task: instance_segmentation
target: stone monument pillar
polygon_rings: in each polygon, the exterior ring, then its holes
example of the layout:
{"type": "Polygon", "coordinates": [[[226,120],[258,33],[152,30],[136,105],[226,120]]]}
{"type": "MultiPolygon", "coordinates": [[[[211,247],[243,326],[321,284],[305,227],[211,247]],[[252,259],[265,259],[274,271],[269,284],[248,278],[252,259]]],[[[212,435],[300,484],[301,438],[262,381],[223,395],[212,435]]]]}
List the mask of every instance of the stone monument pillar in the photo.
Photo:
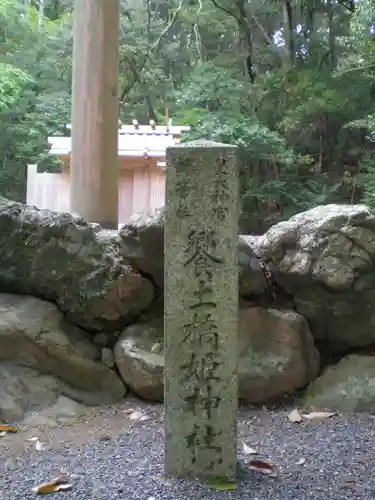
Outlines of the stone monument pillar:
{"type": "Polygon", "coordinates": [[[235,479],[237,467],[237,430],[236,425],[238,400],[237,363],[238,281],[237,253],[239,201],[236,150],[234,146],[203,141],[196,141],[167,149],[165,244],[165,418],[165,472],[167,476],[230,480],[235,479]]]}

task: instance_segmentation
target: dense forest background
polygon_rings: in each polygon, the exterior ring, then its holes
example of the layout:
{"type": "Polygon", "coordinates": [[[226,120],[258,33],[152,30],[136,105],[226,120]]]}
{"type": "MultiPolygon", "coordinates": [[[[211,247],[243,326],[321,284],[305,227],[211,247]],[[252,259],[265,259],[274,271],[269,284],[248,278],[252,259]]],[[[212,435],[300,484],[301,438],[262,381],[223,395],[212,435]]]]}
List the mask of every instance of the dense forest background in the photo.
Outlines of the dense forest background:
{"type": "MultiPolygon", "coordinates": [[[[120,77],[119,86],[120,120],[128,124],[134,117],[142,124],[153,118],[162,124],[166,107],[175,124],[192,125],[190,138],[209,138],[239,145],[241,162],[242,231],[263,231],[272,224],[317,204],[363,202],[375,207],[375,114],[375,2],[371,0],[202,0],[121,0],[120,77]]],[[[72,26],[73,0],[0,0],[0,194],[19,200],[25,201],[26,167],[27,163],[37,163],[48,169],[55,168],[48,154],[47,136],[58,133],[68,135],[65,124],[70,123],[72,60],[72,26]]]]}

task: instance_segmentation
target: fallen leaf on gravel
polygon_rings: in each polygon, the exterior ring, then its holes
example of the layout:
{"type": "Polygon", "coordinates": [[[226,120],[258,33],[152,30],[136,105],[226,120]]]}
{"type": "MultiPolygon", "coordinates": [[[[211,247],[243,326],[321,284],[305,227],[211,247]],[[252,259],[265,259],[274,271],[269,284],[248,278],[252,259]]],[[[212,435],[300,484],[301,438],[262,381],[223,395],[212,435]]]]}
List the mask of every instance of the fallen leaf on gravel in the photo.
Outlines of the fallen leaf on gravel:
{"type": "Polygon", "coordinates": [[[150,419],[151,418],[139,411],[135,411],[129,415],[129,418],[132,420],[141,421],[145,421],[150,419]]]}
{"type": "Polygon", "coordinates": [[[301,465],[305,464],[306,460],[305,458],[300,458],[296,463],[296,465],[301,465]]]}
{"type": "Polygon", "coordinates": [[[133,420],[140,420],[141,416],[142,418],[142,413],[138,411],[133,411],[129,416],[130,419],[133,420]]]}
{"type": "Polygon", "coordinates": [[[135,410],[133,408],[130,408],[122,410],[122,414],[123,413],[126,415],[128,415],[134,412],[135,410]]]}
{"type": "Polygon", "coordinates": [[[303,417],[299,411],[298,409],[295,409],[289,413],[288,418],[290,422],[295,423],[300,423],[303,421],[303,417]]]}
{"type": "Polygon", "coordinates": [[[32,491],[37,494],[49,494],[72,489],[72,485],[66,477],[58,477],[48,482],[43,483],[33,488],[32,487],[32,491]]]}
{"type": "Polygon", "coordinates": [[[263,474],[272,477],[277,477],[277,472],[275,466],[265,461],[258,459],[252,459],[246,466],[250,469],[249,470],[263,474]]]}
{"type": "Polygon", "coordinates": [[[112,439],[110,435],[101,435],[103,436],[99,436],[99,441],[110,441],[112,439]]]}
{"type": "Polygon", "coordinates": [[[35,443],[35,449],[38,451],[42,451],[42,450],[44,446],[42,442],[40,441],[38,437],[31,437],[33,438],[29,438],[29,442],[30,441],[35,443]]]}
{"type": "Polygon", "coordinates": [[[366,464],[371,460],[370,457],[366,456],[367,455],[363,455],[357,458],[357,462],[360,464],[366,464]]]}
{"type": "Polygon", "coordinates": [[[9,457],[10,458],[7,458],[4,464],[4,468],[6,471],[11,470],[13,470],[17,468],[17,464],[15,460],[13,458],[9,457]]]}
{"type": "Polygon", "coordinates": [[[219,479],[214,481],[214,479],[207,483],[206,482],[206,487],[218,491],[229,491],[233,490],[237,488],[237,484],[234,482],[225,482],[219,479]]]}
{"type": "Polygon", "coordinates": [[[339,486],[340,488],[355,489],[356,485],[354,479],[350,478],[345,478],[347,479],[343,479],[339,482],[339,486]]]}
{"type": "Polygon", "coordinates": [[[244,443],[242,443],[243,450],[246,455],[252,455],[257,454],[257,451],[254,449],[250,447],[244,443]]]}
{"type": "Polygon", "coordinates": [[[18,432],[16,427],[5,424],[0,424],[0,434],[1,436],[5,436],[8,433],[16,433],[18,432]]]}
{"type": "Polygon", "coordinates": [[[302,417],[307,420],[318,420],[330,418],[338,414],[335,412],[312,412],[308,414],[303,414],[302,417]]]}

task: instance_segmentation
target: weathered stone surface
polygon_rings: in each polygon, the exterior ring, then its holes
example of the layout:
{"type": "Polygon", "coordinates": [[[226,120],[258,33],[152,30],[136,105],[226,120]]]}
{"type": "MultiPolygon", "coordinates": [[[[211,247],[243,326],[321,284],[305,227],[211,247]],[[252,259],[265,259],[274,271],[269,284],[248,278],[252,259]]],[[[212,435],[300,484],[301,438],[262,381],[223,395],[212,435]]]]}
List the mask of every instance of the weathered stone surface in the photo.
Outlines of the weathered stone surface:
{"type": "Polygon", "coordinates": [[[251,236],[240,235],[238,245],[238,262],[240,270],[239,273],[239,285],[240,295],[243,297],[247,297],[253,295],[259,295],[267,291],[267,282],[262,268],[258,259],[255,254],[254,249],[259,245],[260,238],[251,236]]]}
{"type": "Polygon", "coordinates": [[[297,390],[304,387],[317,376],[319,369],[319,354],[314,345],[314,340],[306,320],[297,313],[290,311],[280,311],[255,307],[240,310],[239,321],[239,359],[238,363],[239,383],[239,398],[247,402],[254,403],[262,403],[272,399],[293,393],[297,390]]]}
{"type": "Polygon", "coordinates": [[[237,409],[237,376],[238,270],[237,254],[239,205],[238,176],[234,147],[201,141],[167,149],[167,167],[165,230],[165,289],[164,294],[165,352],[165,473],[174,476],[236,479],[237,474],[237,440],[236,431],[237,409]]]}
{"type": "Polygon", "coordinates": [[[58,381],[51,375],[42,374],[36,370],[9,363],[0,362],[0,422],[16,422],[21,420],[26,416],[27,412],[35,412],[46,407],[51,406],[57,401],[58,393],[58,381]]]}
{"type": "Polygon", "coordinates": [[[306,404],[316,409],[351,412],[357,411],[375,413],[375,356],[351,355],[344,358],[334,366],[328,367],[322,375],[310,385],[306,393],[305,400],[306,404]]]}
{"type": "Polygon", "coordinates": [[[163,337],[163,318],[160,318],[147,325],[143,324],[132,325],[126,328],[118,340],[114,350],[117,368],[123,380],[130,389],[136,394],[147,400],[154,401],[163,401],[164,381],[164,360],[163,337]]]}
{"type": "Polygon", "coordinates": [[[113,351],[109,348],[107,347],[105,347],[101,349],[101,362],[105,365],[110,368],[113,368],[115,365],[115,359],[113,351]]]}
{"type": "Polygon", "coordinates": [[[22,421],[26,425],[56,425],[58,421],[62,421],[76,417],[87,412],[88,407],[63,395],[66,386],[56,377],[42,373],[37,370],[18,365],[10,362],[0,362],[0,421],[10,423],[22,421]]]}
{"type": "MultiPolygon", "coordinates": [[[[162,289],[164,288],[164,209],[160,209],[153,214],[143,213],[134,215],[128,223],[121,228],[118,241],[121,247],[121,252],[131,264],[136,269],[151,276],[156,284],[162,289]]],[[[247,297],[251,295],[259,295],[265,292],[267,287],[267,283],[262,269],[253,249],[257,247],[259,237],[252,236],[240,235],[238,245],[239,285],[240,293],[243,297],[247,297]]]]}
{"type": "MultiPolygon", "coordinates": [[[[270,400],[282,397],[304,387],[317,376],[319,369],[319,354],[314,345],[314,339],[304,318],[292,311],[280,311],[255,307],[239,310],[238,361],[239,397],[244,401],[251,403],[265,403],[270,400]]],[[[144,324],[131,325],[124,330],[115,348],[117,366],[126,385],[132,389],[135,394],[152,401],[163,401],[163,374],[164,362],[163,321],[161,317],[144,324]]]]}
{"type": "Polygon", "coordinates": [[[44,408],[39,411],[28,412],[23,420],[23,424],[27,426],[36,425],[50,426],[54,427],[61,423],[66,423],[76,419],[88,413],[88,407],[63,395],[60,395],[52,406],[44,408]]]}
{"type": "Polygon", "coordinates": [[[375,254],[375,217],[365,205],[328,205],[318,207],[293,217],[288,221],[277,224],[264,235],[258,247],[258,254],[268,265],[274,278],[293,298],[296,310],[307,319],[314,336],[332,351],[340,351],[375,343],[375,274],[374,270],[375,254]]]}
{"type": "Polygon", "coordinates": [[[147,307],[153,299],[154,292],[152,283],[143,277],[129,265],[121,254],[119,246],[112,232],[102,231],[98,225],[90,224],[80,218],[64,213],[56,213],[28,206],[0,198],[0,292],[22,293],[41,297],[55,302],[71,321],[78,325],[91,330],[109,330],[123,327],[129,320],[147,307]]]}
{"type": "Polygon", "coordinates": [[[16,407],[20,406],[19,400],[25,398],[25,407],[38,402],[38,390],[47,403],[51,404],[48,398],[54,398],[61,394],[88,405],[96,405],[120,402],[126,394],[126,389],[117,374],[99,362],[100,352],[90,341],[89,334],[66,322],[62,314],[54,304],[27,296],[0,294],[0,364],[14,365],[11,373],[0,377],[1,391],[9,396],[0,397],[0,412],[13,405],[10,398],[14,398],[16,407]],[[31,376],[27,381],[23,378],[21,367],[34,369],[39,374],[33,382],[31,376]],[[9,382],[9,378],[15,377],[15,382],[9,382]],[[28,384],[34,384],[29,391],[28,384]],[[20,386],[21,396],[17,395],[20,386]],[[21,371],[17,373],[16,364],[21,371]],[[11,392],[14,385],[15,395],[11,392]],[[22,390],[29,394],[24,396],[22,390]]]}
{"type": "Polygon", "coordinates": [[[134,268],[151,276],[156,284],[163,290],[164,284],[164,209],[160,209],[151,214],[145,213],[135,214],[126,225],[121,228],[119,235],[119,241],[122,253],[129,261],[134,268]]]}
{"type": "Polygon", "coordinates": [[[94,344],[100,347],[104,347],[108,344],[109,338],[109,336],[104,332],[100,332],[93,336],[92,340],[94,344]]]}

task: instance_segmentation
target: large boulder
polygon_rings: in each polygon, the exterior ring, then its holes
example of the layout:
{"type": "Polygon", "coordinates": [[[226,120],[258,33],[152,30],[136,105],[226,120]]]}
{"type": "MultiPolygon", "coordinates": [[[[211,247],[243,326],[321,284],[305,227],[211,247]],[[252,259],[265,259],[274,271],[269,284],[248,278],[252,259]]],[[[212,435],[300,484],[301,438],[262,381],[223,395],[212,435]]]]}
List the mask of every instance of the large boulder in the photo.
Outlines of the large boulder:
{"type": "Polygon", "coordinates": [[[131,390],[139,396],[147,400],[154,401],[163,401],[163,395],[164,360],[163,337],[163,318],[156,318],[148,324],[137,324],[127,327],[120,336],[114,349],[116,364],[119,372],[123,380],[131,390]]]}
{"type": "Polygon", "coordinates": [[[93,345],[90,341],[90,335],[77,327],[68,323],[54,304],[28,296],[0,294],[0,416],[13,414],[20,417],[35,406],[49,405],[55,402],[59,395],[64,395],[81,403],[89,405],[109,404],[122,401],[126,393],[126,387],[115,372],[100,362],[100,348],[93,345]]]}
{"type": "Polygon", "coordinates": [[[154,296],[154,288],[151,282],[143,277],[131,267],[121,253],[115,234],[101,230],[100,226],[86,222],[82,218],[65,213],[57,213],[28,206],[0,198],[0,292],[26,294],[41,297],[56,303],[72,322],[90,330],[109,330],[121,328],[150,304],[154,296]]]}
{"type": "MultiPolygon", "coordinates": [[[[260,403],[289,394],[307,385],[319,372],[319,355],[314,346],[313,337],[305,320],[299,315],[291,311],[280,311],[257,308],[247,308],[240,311],[239,322],[239,399],[253,403],[260,403]]],[[[129,326],[122,333],[115,348],[116,363],[124,382],[138,395],[148,400],[162,401],[163,391],[164,350],[163,341],[163,322],[161,318],[152,320],[148,323],[129,326]]]]}
{"type": "MultiPolygon", "coordinates": [[[[153,280],[160,289],[164,289],[164,209],[160,209],[151,214],[143,213],[134,215],[127,224],[122,227],[119,233],[119,242],[122,253],[134,268],[147,275],[152,276],[153,280]]],[[[267,288],[267,281],[262,267],[256,255],[258,237],[240,235],[238,244],[239,278],[240,295],[244,297],[263,294],[267,288]]]]}
{"type": "Polygon", "coordinates": [[[260,261],[256,255],[256,251],[261,238],[253,236],[240,235],[238,243],[239,284],[239,290],[240,294],[243,298],[259,295],[266,292],[268,285],[265,274],[265,270],[262,266],[260,261]]]}
{"type": "Polygon", "coordinates": [[[122,253],[129,261],[134,268],[152,277],[156,285],[162,289],[164,285],[164,209],[160,209],[152,213],[144,213],[134,214],[127,223],[120,230],[120,236],[119,241],[122,253]]]}
{"type": "Polygon", "coordinates": [[[258,246],[258,254],[266,263],[271,271],[273,278],[293,299],[296,310],[307,319],[314,336],[328,351],[338,352],[369,345],[375,343],[375,274],[374,270],[375,254],[375,217],[365,205],[328,205],[318,207],[293,217],[272,227],[264,236],[258,246]]]}
{"type": "Polygon", "coordinates": [[[349,412],[357,411],[375,413],[375,356],[351,355],[344,358],[334,366],[328,367],[322,375],[310,385],[306,393],[305,403],[315,409],[349,412]]]}
{"type": "Polygon", "coordinates": [[[304,387],[316,377],[319,371],[319,354],[314,345],[314,340],[307,323],[303,317],[292,311],[281,311],[254,307],[240,310],[239,321],[239,359],[238,363],[239,381],[239,398],[247,402],[254,403],[261,403],[292,394],[297,390],[304,387]]]}
{"type": "Polygon", "coordinates": [[[88,407],[74,400],[63,395],[63,389],[58,379],[51,375],[43,374],[34,369],[28,368],[12,363],[0,362],[0,422],[14,423],[22,421],[25,425],[55,425],[59,422],[69,420],[87,412],[88,407]]]}
{"type": "Polygon", "coordinates": [[[51,375],[43,374],[36,370],[25,367],[8,362],[0,361],[0,422],[16,422],[22,420],[26,416],[29,411],[32,412],[52,406],[56,403],[58,395],[58,382],[56,378],[51,375]]]}

